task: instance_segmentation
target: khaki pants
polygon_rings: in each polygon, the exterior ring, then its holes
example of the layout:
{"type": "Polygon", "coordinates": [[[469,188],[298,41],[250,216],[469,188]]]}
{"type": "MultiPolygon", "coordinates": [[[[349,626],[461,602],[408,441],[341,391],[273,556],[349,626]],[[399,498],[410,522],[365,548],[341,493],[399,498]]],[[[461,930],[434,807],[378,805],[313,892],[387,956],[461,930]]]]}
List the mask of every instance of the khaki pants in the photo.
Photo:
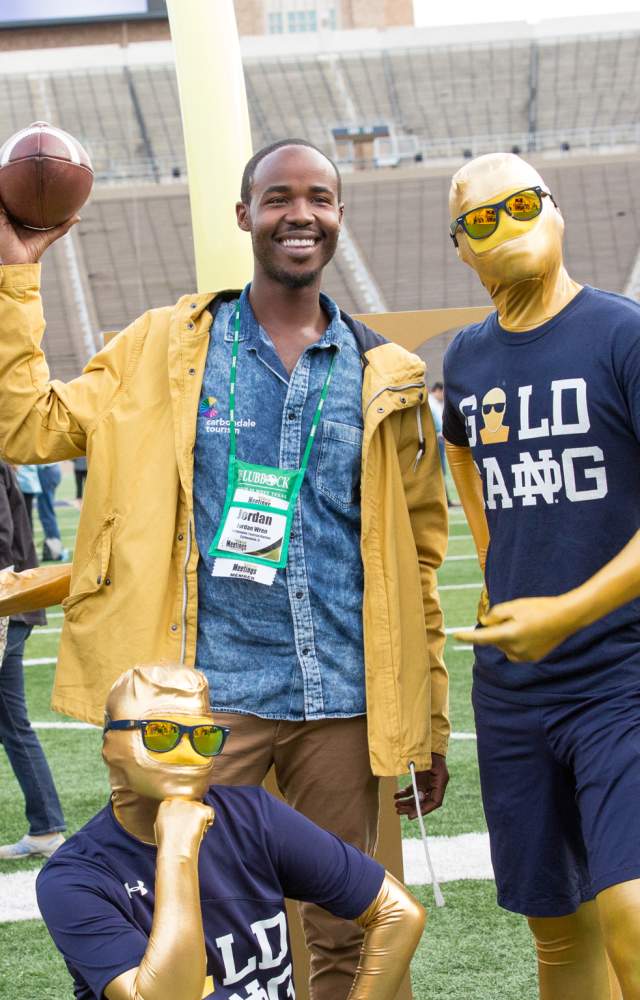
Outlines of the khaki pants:
{"type": "MultiPolygon", "coordinates": [[[[273,764],[277,783],[288,804],[319,825],[371,855],[376,850],[378,819],[378,779],[372,774],[369,761],[366,717],[302,722],[270,720],[233,713],[215,712],[216,722],[230,727],[231,733],[222,755],[216,760],[214,783],[260,785],[273,764]]],[[[363,933],[354,922],[335,917],[313,904],[301,903],[300,908],[310,959],[309,993],[312,1000],[346,1000],[356,971],[363,933]]]]}

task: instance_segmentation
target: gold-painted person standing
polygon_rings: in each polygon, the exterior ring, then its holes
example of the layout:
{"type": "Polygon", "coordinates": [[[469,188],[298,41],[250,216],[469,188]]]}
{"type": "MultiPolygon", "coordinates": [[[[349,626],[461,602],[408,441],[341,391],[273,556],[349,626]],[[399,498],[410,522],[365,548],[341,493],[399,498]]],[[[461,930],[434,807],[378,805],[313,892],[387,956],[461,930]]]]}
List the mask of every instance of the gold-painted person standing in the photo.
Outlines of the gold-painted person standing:
{"type": "Polygon", "coordinates": [[[463,329],[446,353],[444,433],[451,465],[485,573],[486,591],[477,631],[458,634],[476,645],[473,694],[482,792],[500,906],[526,916],[536,943],[541,1000],[640,1000],[640,691],[640,619],[637,599],[637,574],[631,570],[640,522],[640,305],[627,298],[576,283],[565,270],[562,249],[564,221],[550,189],[531,164],[512,154],[491,154],[470,162],[454,175],[450,191],[451,235],[461,259],[475,270],[497,308],[483,323],[463,329]],[[530,616],[541,615],[537,637],[530,616]]]}

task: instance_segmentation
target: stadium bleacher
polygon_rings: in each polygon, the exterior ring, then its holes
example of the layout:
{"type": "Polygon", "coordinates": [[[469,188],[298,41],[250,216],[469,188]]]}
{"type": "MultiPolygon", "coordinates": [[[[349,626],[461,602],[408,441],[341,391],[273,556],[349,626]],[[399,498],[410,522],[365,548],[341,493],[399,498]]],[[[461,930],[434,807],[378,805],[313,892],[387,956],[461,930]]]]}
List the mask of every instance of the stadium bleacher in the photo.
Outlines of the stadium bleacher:
{"type": "MultiPolygon", "coordinates": [[[[623,292],[640,247],[640,212],[635,195],[639,180],[640,114],[640,31],[614,31],[604,34],[485,40],[298,54],[245,55],[244,64],[254,148],[287,135],[298,135],[336,156],[332,128],[388,125],[391,136],[387,143],[411,138],[422,162],[403,165],[352,172],[344,165],[350,254],[340,249],[326,273],[326,289],[352,312],[370,309],[361,274],[367,273],[388,310],[481,305],[489,301],[471,271],[458,263],[447,236],[447,192],[450,175],[467,156],[509,148],[531,157],[554,191],[567,221],[567,266],[578,280],[623,292]],[[359,274],[354,273],[353,254],[359,255],[359,274]]],[[[100,58],[88,66],[42,69],[23,74],[0,71],[0,134],[8,135],[33,119],[50,119],[77,136],[89,148],[96,171],[96,190],[73,237],[75,274],[69,279],[69,253],[55,247],[44,270],[48,328],[45,340],[54,375],[65,379],[77,374],[86,359],[91,340],[86,328],[92,322],[98,331],[117,329],[148,307],[174,301],[195,282],[178,93],[173,65],[160,59],[121,65],[100,65],[100,58]]]]}

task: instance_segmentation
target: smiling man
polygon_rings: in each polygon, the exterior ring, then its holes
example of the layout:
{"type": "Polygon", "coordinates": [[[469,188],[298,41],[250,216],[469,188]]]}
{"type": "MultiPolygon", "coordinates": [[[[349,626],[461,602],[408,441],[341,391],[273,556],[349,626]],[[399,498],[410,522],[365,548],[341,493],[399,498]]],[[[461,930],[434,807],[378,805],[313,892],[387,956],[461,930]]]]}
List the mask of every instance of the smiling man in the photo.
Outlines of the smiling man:
{"type": "MultiPolygon", "coordinates": [[[[237,224],[251,236],[256,264],[252,284],[240,292],[186,296],[175,306],[146,313],[118,336],[69,385],[51,381],[39,345],[43,329],[36,260],[63,229],[44,234],[15,229],[1,217],[0,371],[4,371],[0,445],[19,462],[46,461],[91,454],[54,694],[55,708],[97,722],[109,687],[129,662],[197,661],[209,681],[216,718],[233,727],[234,737],[216,772],[218,784],[260,784],[272,764],[286,800],[308,817],[370,854],[376,849],[379,775],[400,775],[415,766],[422,813],[441,805],[447,781],[447,677],[442,658],[444,638],[435,577],[446,548],[446,504],[422,361],[345,315],[320,289],[323,269],[335,252],[343,215],[340,178],[334,163],[305,141],[292,139],[259,150],[244,169],[237,224]]],[[[362,939],[359,927],[305,904],[302,912],[311,956],[311,994],[315,1000],[345,1000],[353,980],[362,939]]],[[[401,792],[397,811],[417,815],[409,792],[401,792]]]]}

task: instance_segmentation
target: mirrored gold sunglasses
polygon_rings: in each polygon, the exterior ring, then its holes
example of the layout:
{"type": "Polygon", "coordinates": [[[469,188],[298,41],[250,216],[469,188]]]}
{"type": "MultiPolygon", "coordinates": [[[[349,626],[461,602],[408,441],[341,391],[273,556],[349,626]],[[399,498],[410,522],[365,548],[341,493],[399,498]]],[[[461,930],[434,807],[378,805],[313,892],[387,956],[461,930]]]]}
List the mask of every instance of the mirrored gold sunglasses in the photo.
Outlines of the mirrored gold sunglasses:
{"type": "Polygon", "coordinates": [[[538,186],[515,192],[499,202],[474,208],[455,219],[450,226],[450,235],[456,247],[458,245],[456,235],[458,229],[462,228],[469,238],[476,240],[487,238],[495,232],[499,223],[500,211],[504,210],[509,216],[517,221],[526,222],[535,218],[542,212],[543,197],[550,197],[554,205],[557,205],[552,195],[538,186]]]}
{"type": "Polygon", "coordinates": [[[169,720],[154,719],[150,720],[121,720],[113,721],[106,717],[103,734],[110,730],[127,730],[140,729],[143,743],[146,749],[158,753],[169,752],[178,745],[184,734],[188,734],[193,749],[201,756],[210,757],[220,754],[230,732],[229,728],[212,724],[185,725],[169,720]]]}

